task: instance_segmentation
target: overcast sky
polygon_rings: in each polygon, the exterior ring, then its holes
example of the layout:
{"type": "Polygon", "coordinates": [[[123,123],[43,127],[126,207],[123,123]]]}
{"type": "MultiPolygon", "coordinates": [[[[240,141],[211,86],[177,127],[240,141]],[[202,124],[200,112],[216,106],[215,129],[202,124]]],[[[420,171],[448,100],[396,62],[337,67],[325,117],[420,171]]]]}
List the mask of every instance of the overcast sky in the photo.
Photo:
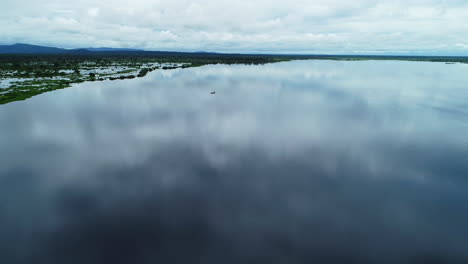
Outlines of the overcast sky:
{"type": "Polygon", "coordinates": [[[64,1],[56,0],[1,0],[2,13],[0,17],[0,44],[26,43],[56,46],[67,48],[88,47],[111,47],[142,48],[152,50],[168,50],[238,52],[307,53],[394,53],[449,54],[468,54],[468,1],[462,0],[355,0],[351,1],[337,0],[239,0],[235,1],[221,0],[89,0],[64,1]]]}

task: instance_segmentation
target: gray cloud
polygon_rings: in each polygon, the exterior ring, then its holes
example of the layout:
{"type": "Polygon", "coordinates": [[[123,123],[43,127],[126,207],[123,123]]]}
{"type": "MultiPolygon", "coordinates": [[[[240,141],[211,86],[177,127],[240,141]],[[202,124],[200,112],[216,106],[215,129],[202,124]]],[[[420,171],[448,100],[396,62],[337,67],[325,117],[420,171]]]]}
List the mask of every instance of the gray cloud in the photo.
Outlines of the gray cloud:
{"type": "Polygon", "coordinates": [[[233,52],[285,52],[308,53],[394,53],[463,54],[468,52],[468,25],[464,22],[468,9],[466,1],[417,0],[399,1],[360,0],[347,2],[335,0],[249,1],[206,0],[192,1],[187,0],[163,1],[138,0],[134,1],[111,0],[95,1],[22,0],[17,1],[2,1],[2,9],[7,11],[0,19],[0,42],[7,43],[24,42],[47,45],[56,45],[68,48],[95,46],[105,46],[139,48],[158,50],[201,50],[233,52]]]}

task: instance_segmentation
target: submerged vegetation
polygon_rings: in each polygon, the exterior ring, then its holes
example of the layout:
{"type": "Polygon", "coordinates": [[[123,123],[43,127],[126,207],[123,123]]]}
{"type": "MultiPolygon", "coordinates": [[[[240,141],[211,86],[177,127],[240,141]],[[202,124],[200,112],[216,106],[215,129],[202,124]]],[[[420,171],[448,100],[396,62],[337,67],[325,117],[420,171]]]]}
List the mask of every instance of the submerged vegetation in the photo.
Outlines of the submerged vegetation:
{"type": "Polygon", "coordinates": [[[229,64],[261,64],[282,61],[286,59],[269,56],[247,55],[222,55],[214,54],[146,52],[104,52],[106,53],[86,54],[24,55],[0,55],[0,104],[26,99],[35,95],[54,90],[68,87],[72,84],[88,81],[121,80],[142,77],[155,70],[168,70],[180,68],[195,67],[203,65],[220,63],[229,64]]]}
{"type": "Polygon", "coordinates": [[[140,52],[99,52],[88,54],[24,55],[6,54],[0,55],[0,104],[21,100],[46,92],[68,87],[72,84],[88,81],[121,80],[142,77],[155,70],[167,70],[180,68],[195,67],[210,64],[261,64],[293,60],[315,59],[328,60],[398,60],[444,62],[449,64],[458,63],[468,63],[468,57],[419,57],[397,56],[364,56],[332,55],[253,55],[231,54],[201,53],[155,52],[140,52]]]}

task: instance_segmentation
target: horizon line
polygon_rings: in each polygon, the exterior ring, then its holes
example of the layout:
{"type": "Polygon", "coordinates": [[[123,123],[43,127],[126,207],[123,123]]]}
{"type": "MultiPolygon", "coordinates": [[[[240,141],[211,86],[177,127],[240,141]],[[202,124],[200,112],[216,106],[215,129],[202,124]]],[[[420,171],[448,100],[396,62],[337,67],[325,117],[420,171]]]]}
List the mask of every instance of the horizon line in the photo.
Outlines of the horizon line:
{"type": "MultiPolygon", "coordinates": [[[[238,52],[232,51],[209,51],[201,49],[197,50],[193,49],[189,50],[159,50],[155,49],[133,48],[121,47],[117,48],[113,47],[93,47],[93,46],[74,48],[66,48],[58,46],[49,46],[18,42],[13,44],[0,44],[2,46],[26,45],[40,47],[61,49],[70,51],[77,50],[102,49],[112,49],[115,51],[89,51],[92,52],[163,52],[188,53],[198,53],[234,55],[265,55],[288,56],[365,56],[402,57],[468,57],[468,52],[465,54],[457,54],[453,51],[385,51],[381,50],[371,51],[367,53],[361,52],[352,52],[348,53],[342,52],[318,53],[304,53],[291,51],[287,52],[273,51],[268,52],[262,51],[257,52],[253,51],[238,52]],[[445,54],[433,54],[435,53],[447,53],[445,54]]],[[[1,54],[26,54],[24,53],[0,53],[1,54]]]]}

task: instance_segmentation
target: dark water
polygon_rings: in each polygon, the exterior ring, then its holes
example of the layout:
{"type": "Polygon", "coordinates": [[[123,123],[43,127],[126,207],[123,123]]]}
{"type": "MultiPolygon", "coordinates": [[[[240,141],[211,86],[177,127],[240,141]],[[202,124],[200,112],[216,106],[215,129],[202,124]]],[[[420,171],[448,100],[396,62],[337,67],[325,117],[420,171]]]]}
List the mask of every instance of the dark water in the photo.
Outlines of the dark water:
{"type": "Polygon", "coordinates": [[[468,65],[446,65],[441,63],[373,61],[361,62],[299,61],[259,66],[210,66],[181,70],[154,72],[145,78],[122,81],[87,83],[0,107],[0,263],[258,263],[468,263],[468,65]]]}

